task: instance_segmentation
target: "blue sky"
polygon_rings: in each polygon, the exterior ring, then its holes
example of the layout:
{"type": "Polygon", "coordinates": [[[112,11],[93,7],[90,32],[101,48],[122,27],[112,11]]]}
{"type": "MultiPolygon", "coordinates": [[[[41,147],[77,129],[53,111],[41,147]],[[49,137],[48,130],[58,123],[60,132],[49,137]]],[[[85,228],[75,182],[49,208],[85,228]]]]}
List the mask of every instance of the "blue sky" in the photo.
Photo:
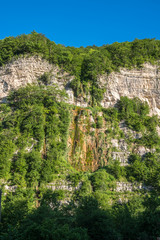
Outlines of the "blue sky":
{"type": "Polygon", "coordinates": [[[101,46],[105,44],[116,42],[131,41],[135,39],[152,38],[160,39],[160,0],[134,0],[129,1],[107,0],[59,0],[27,0],[29,1],[11,0],[5,1],[0,0],[0,39],[10,36],[16,36],[24,33],[27,34],[34,30],[40,33],[42,33],[51,40],[58,44],[58,43],[63,44],[66,46],[74,46],[76,47],[94,45],[101,46]]]}

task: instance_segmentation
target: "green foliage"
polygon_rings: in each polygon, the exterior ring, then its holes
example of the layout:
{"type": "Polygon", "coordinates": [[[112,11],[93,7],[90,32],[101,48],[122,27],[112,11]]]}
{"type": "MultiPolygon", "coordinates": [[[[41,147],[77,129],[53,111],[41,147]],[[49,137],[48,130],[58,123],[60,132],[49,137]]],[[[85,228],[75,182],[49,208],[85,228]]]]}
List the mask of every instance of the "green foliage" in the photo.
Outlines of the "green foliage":
{"type": "Polygon", "coordinates": [[[101,169],[97,171],[93,174],[92,173],[91,180],[93,188],[94,191],[99,190],[105,191],[109,189],[114,188],[114,180],[115,180],[113,176],[108,173],[107,173],[105,169],[101,169]]]}
{"type": "Polygon", "coordinates": [[[110,108],[104,109],[103,107],[103,115],[106,121],[114,122],[119,121],[118,114],[118,110],[115,108],[110,108]]]}
{"type": "Polygon", "coordinates": [[[81,96],[80,95],[82,91],[82,84],[79,77],[75,77],[71,82],[69,86],[73,89],[75,97],[81,96]]]}
{"type": "Polygon", "coordinates": [[[90,239],[96,240],[99,239],[117,239],[119,235],[119,234],[118,230],[116,233],[114,226],[113,219],[110,214],[106,212],[99,208],[99,205],[96,199],[92,197],[86,197],[80,201],[80,205],[78,209],[77,210],[77,218],[76,220],[79,227],[86,228],[90,239]]]}
{"type": "Polygon", "coordinates": [[[81,173],[72,173],[67,176],[67,180],[72,183],[72,184],[75,188],[82,179],[83,174],[81,173]]]}
{"type": "Polygon", "coordinates": [[[33,190],[28,188],[29,189],[23,189],[18,188],[14,193],[10,192],[7,193],[7,196],[4,202],[3,203],[3,209],[2,213],[3,225],[5,229],[6,229],[9,224],[13,226],[19,225],[24,219],[27,214],[30,213],[34,206],[35,195],[33,190]]]}
{"type": "Polygon", "coordinates": [[[151,148],[159,146],[160,142],[160,139],[156,131],[156,127],[157,127],[159,123],[158,118],[157,116],[153,116],[151,117],[146,115],[149,113],[149,107],[147,103],[143,103],[139,98],[130,99],[127,97],[121,97],[121,98],[117,105],[118,110],[119,114],[119,118],[120,120],[124,119],[128,127],[136,131],[144,133],[140,139],[136,139],[135,142],[141,145],[145,145],[147,147],[151,148]]]}
{"type": "Polygon", "coordinates": [[[9,97],[8,95],[9,106],[13,107],[16,109],[25,109],[25,107],[30,106],[34,104],[41,106],[41,105],[48,106],[52,104],[52,102],[59,100],[63,101],[65,100],[67,95],[66,95],[65,91],[61,91],[55,86],[50,86],[46,87],[42,85],[43,86],[32,85],[28,85],[24,88],[22,87],[15,91],[11,91],[9,97]]]}
{"type": "Polygon", "coordinates": [[[144,155],[142,159],[139,155],[132,154],[129,158],[130,164],[127,168],[126,170],[127,172],[127,178],[130,179],[143,182],[147,185],[151,186],[152,188],[153,186],[156,191],[159,191],[160,187],[160,176],[159,172],[160,168],[160,163],[159,154],[155,152],[156,153],[151,153],[149,152],[144,155]]]}
{"type": "Polygon", "coordinates": [[[51,82],[51,77],[50,73],[46,72],[42,75],[41,75],[39,79],[38,78],[39,82],[39,83],[43,83],[45,85],[49,85],[51,82]]]}
{"type": "Polygon", "coordinates": [[[38,184],[39,179],[40,181],[40,173],[42,162],[41,154],[40,153],[36,151],[35,151],[30,152],[32,153],[26,154],[26,162],[28,167],[26,175],[27,181],[29,186],[37,186],[38,184]]]}
{"type": "MultiPolygon", "coordinates": [[[[143,199],[141,199],[138,195],[137,197],[133,197],[132,200],[128,201],[128,202],[121,205],[122,204],[115,204],[113,207],[113,213],[115,220],[116,228],[119,229],[120,232],[123,237],[123,239],[139,239],[139,235],[141,234],[141,230],[139,228],[141,220],[142,221],[141,217],[141,213],[144,209],[143,204],[143,199]]],[[[144,227],[143,231],[145,229],[144,227]]]]}
{"type": "MultiPolygon", "coordinates": [[[[143,63],[147,62],[156,63],[156,61],[160,59],[160,41],[153,39],[148,39],[140,40],[136,39],[132,42],[117,43],[117,42],[110,45],[105,45],[101,47],[92,46],[84,48],[65,47],[59,44],[57,45],[52,41],[46,38],[43,34],[39,34],[34,31],[30,34],[26,35],[24,34],[17,37],[10,37],[0,40],[0,64],[1,66],[5,64],[15,58],[19,56],[32,55],[39,55],[47,60],[51,63],[58,64],[62,68],[74,75],[75,77],[70,86],[72,87],[76,96],[78,96],[90,93],[92,98],[90,104],[93,105],[98,105],[101,100],[102,100],[104,91],[98,84],[97,79],[98,75],[104,73],[108,74],[113,71],[118,71],[120,67],[132,68],[133,67],[141,67],[143,63]]],[[[48,85],[50,82],[50,78],[45,73],[40,80],[48,85]]]]}
{"type": "Polygon", "coordinates": [[[81,197],[75,205],[71,201],[68,206],[65,206],[57,203],[62,197],[60,192],[53,192],[47,189],[40,207],[35,209],[30,210],[33,203],[33,191],[29,191],[18,191],[14,195],[14,199],[12,194],[8,194],[5,203],[5,207],[2,213],[3,221],[0,225],[0,239],[26,240],[33,239],[37,240],[42,239],[58,239],[79,240],[83,239],[87,240],[91,239],[95,240],[100,239],[108,240],[129,239],[133,240],[154,239],[159,235],[159,213],[160,201],[159,196],[154,194],[150,195],[144,195],[143,197],[139,194],[133,197],[129,201],[119,204],[118,201],[105,209],[102,208],[100,203],[97,199],[101,196],[92,197],[94,196],[89,196],[81,197]]]}
{"type": "MultiPolygon", "coordinates": [[[[134,118],[135,116],[139,117],[140,116],[141,118],[149,113],[149,107],[147,103],[146,102],[144,103],[139,99],[138,98],[130,99],[127,97],[121,97],[121,98],[117,105],[120,114],[120,118],[123,119],[130,120],[130,118],[134,118]]],[[[129,126],[129,123],[128,124],[129,126]]]]}
{"type": "MultiPolygon", "coordinates": [[[[126,97],[122,97],[115,108],[103,109],[96,107],[92,108],[93,115],[97,121],[92,127],[101,129],[105,120],[111,126],[104,133],[102,138],[107,135],[111,137],[117,135],[119,121],[123,119],[129,128],[142,133],[142,138],[131,141],[136,145],[144,145],[150,148],[156,147],[157,151],[153,153],[147,153],[143,157],[133,154],[129,157],[130,166],[121,167],[118,161],[111,162],[105,167],[87,175],[75,172],[70,173],[70,164],[66,161],[67,145],[67,138],[70,120],[69,106],[62,101],[66,99],[66,94],[55,87],[50,86],[50,75],[46,73],[39,80],[39,86],[29,86],[10,93],[7,104],[0,104],[0,116],[1,120],[0,129],[0,178],[2,183],[7,181],[10,186],[18,187],[13,191],[2,196],[3,200],[2,223],[0,227],[0,239],[13,239],[17,240],[28,239],[66,239],[70,240],[125,239],[144,239],[155,238],[159,236],[159,215],[160,202],[158,198],[160,187],[160,163],[158,150],[160,142],[156,129],[159,120],[157,116],[148,117],[149,109],[147,103],[143,103],[137,98],[131,100],[126,97]],[[146,192],[143,198],[150,198],[145,201],[140,198],[140,193],[135,197],[127,195],[126,200],[119,204],[116,200],[125,197],[120,193],[114,193],[116,181],[122,179],[141,182],[148,186],[153,186],[156,196],[147,196],[146,192]],[[55,174],[61,180],[61,173],[65,173],[65,178],[76,190],[72,193],[67,193],[63,190],[45,190],[47,183],[53,181],[55,174]],[[70,203],[67,208],[62,202],[67,199],[70,203]],[[34,209],[35,203],[41,203],[40,208],[34,209]],[[98,116],[99,111],[103,112],[103,117],[98,116]]],[[[91,94],[90,105],[95,106],[99,104],[103,97],[104,90],[98,86],[97,78],[99,74],[109,73],[123,67],[141,67],[143,63],[147,61],[154,63],[160,59],[160,41],[153,39],[136,40],[131,43],[116,43],[99,47],[76,48],[57,45],[41,34],[34,32],[28,35],[22,35],[16,38],[10,37],[0,41],[0,66],[19,56],[39,54],[50,62],[58,65],[75,76],[70,85],[73,89],[76,97],[91,94]]],[[[80,140],[78,129],[75,135],[76,142],[80,140]]],[[[87,156],[91,162],[91,152],[88,147],[87,156]]],[[[99,151],[104,150],[99,145],[99,151]]],[[[152,191],[148,194],[152,195],[152,191]]]]}
{"type": "Polygon", "coordinates": [[[13,184],[20,187],[26,187],[26,179],[25,179],[27,172],[27,163],[25,158],[25,154],[20,152],[18,154],[13,157],[12,172],[13,170],[13,184]]]}
{"type": "Polygon", "coordinates": [[[131,165],[129,169],[128,174],[129,176],[133,176],[137,181],[143,181],[143,182],[147,181],[148,173],[149,175],[149,170],[146,166],[144,162],[145,161],[143,161],[140,159],[136,159],[131,165]]]}
{"type": "Polygon", "coordinates": [[[10,176],[11,160],[11,158],[13,154],[15,149],[15,145],[12,141],[11,136],[8,136],[1,133],[0,136],[0,151],[1,155],[0,160],[0,179],[4,179],[8,180],[10,176]]]}
{"type": "Polygon", "coordinates": [[[144,206],[146,207],[146,211],[144,211],[143,216],[143,218],[140,226],[142,231],[143,230],[145,234],[145,235],[154,236],[159,236],[160,234],[160,230],[158,226],[160,222],[159,220],[160,214],[160,200],[159,195],[152,194],[151,197],[147,197],[144,202],[144,206]]]}
{"type": "Polygon", "coordinates": [[[51,208],[58,207],[60,206],[60,201],[64,199],[65,197],[65,192],[62,190],[55,190],[53,193],[53,191],[49,189],[45,190],[47,189],[43,190],[44,191],[43,196],[41,200],[41,205],[50,205],[53,207],[51,208]]]}
{"type": "Polygon", "coordinates": [[[78,198],[79,198],[91,195],[92,193],[92,188],[91,181],[89,179],[85,179],[82,183],[82,184],[78,192],[78,198]]]}
{"type": "Polygon", "coordinates": [[[106,169],[108,173],[112,174],[115,178],[120,180],[122,176],[123,177],[125,178],[126,176],[126,169],[124,167],[120,166],[120,161],[116,160],[115,160],[109,164],[108,165],[107,167],[106,165],[106,169]]]}
{"type": "Polygon", "coordinates": [[[65,94],[53,87],[35,86],[28,86],[27,87],[18,89],[17,91],[12,92],[8,98],[8,104],[2,104],[1,112],[2,118],[1,129],[1,147],[0,151],[1,155],[0,178],[8,180],[11,175],[15,184],[23,186],[37,186],[39,181],[50,181],[53,177],[54,172],[57,172],[68,167],[66,161],[62,160],[65,153],[69,121],[69,111],[65,103],[56,101],[58,99],[65,99],[65,94]],[[19,154],[17,155],[13,153],[20,150],[19,154]]]}
{"type": "Polygon", "coordinates": [[[102,128],[103,124],[103,118],[100,116],[97,117],[96,127],[98,128],[102,128]]]}
{"type": "MultiPolygon", "coordinates": [[[[57,238],[55,239],[70,240],[88,240],[87,232],[85,228],[78,227],[74,225],[74,220],[71,215],[72,214],[65,214],[65,212],[56,208],[54,210],[50,207],[46,205],[42,205],[42,206],[37,209],[36,209],[25,218],[19,227],[17,227],[16,232],[14,228],[12,231],[13,237],[12,239],[20,240],[24,239],[25,240],[34,239],[32,240],[36,240],[43,239],[41,240],[52,239],[50,240],[57,238]]],[[[10,232],[9,230],[6,234],[0,235],[6,237],[1,239],[9,239],[10,235],[9,236],[10,232]]]]}
{"type": "Polygon", "coordinates": [[[141,138],[136,140],[137,143],[141,145],[145,145],[147,147],[151,148],[155,147],[159,147],[160,143],[160,139],[157,133],[158,132],[148,132],[150,133],[145,133],[141,138]]]}

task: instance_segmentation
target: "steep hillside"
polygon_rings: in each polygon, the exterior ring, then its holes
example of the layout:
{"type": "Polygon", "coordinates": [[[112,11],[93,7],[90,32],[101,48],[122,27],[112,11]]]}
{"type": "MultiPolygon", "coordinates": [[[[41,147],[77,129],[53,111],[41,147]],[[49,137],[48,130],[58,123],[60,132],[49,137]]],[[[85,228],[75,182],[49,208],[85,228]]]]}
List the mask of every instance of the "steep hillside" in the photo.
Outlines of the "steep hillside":
{"type": "Polygon", "coordinates": [[[0,40],[0,65],[2,66],[17,58],[21,58],[20,60],[5,67],[4,72],[1,68],[1,82],[5,92],[12,87],[22,85],[20,82],[26,80],[26,83],[30,82],[42,73],[50,71],[54,81],[67,88],[73,104],[73,94],[71,90],[73,90],[76,104],[85,106],[88,104],[92,106],[99,105],[102,100],[104,107],[113,104],[120,96],[125,94],[136,97],[138,96],[148,101],[158,111],[158,100],[155,99],[158,98],[159,85],[158,84],[159,74],[160,44],[160,40],[148,39],[140,40],[136,39],[132,42],[116,43],[99,47],[94,46],[83,48],[65,47],[59,44],[57,45],[45,37],[44,35],[33,32],[31,34],[19,36],[15,38],[11,37],[0,40]],[[39,58],[35,61],[33,58],[24,60],[23,57],[29,57],[37,55],[43,59],[42,62],[39,58]],[[12,85],[8,79],[8,78],[9,78],[15,81],[12,85]],[[144,91],[143,87],[149,89],[149,91],[144,91]],[[141,82],[140,86],[138,86],[139,78],[141,82]],[[142,65],[149,62],[149,65],[143,65],[142,65]],[[104,99],[104,94],[106,91],[105,100],[104,99]],[[50,64],[43,60],[46,59],[50,64]],[[70,73],[68,74],[73,77],[69,77],[67,73],[70,73]],[[152,82],[150,85],[147,81],[152,82]],[[63,75],[67,74],[67,78],[63,75]],[[117,88],[117,86],[121,86],[121,88],[117,88]]]}
{"type": "Polygon", "coordinates": [[[101,47],[73,48],[57,45],[40,34],[34,32],[29,35],[23,35],[16,38],[7,38],[0,41],[0,120],[0,184],[2,191],[2,223],[0,223],[0,239],[7,239],[11,238],[17,240],[28,239],[67,239],[71,240],[126,239],[154,239],[160,236],[159,226],[160,222],[159,212],[160,202],[159,198],[160,188],[160,124],[159,117],[160,111],[159,98],[160,88],[159,84],[160,76],[159,64],[160,54],[160,41],[152,39],[136,40],[131,43],[116,43],[101,47]]]}
{"type": "MultiPolygon", "coordinates": [[[[38,56],[29,57],[19,58],[0,68],[0,97],[1,101],[5,101],[6,96],[8,95],[10,90],[13,90],[28,84],[37,84],[40,82],[43,84],[52,85],[56,84],[59,89],[65,89],[68,96],[67,102],[78,106],[85,107],[92,105],[92,94],[88,92],[87,94],[83,91],[77,95],[75,94],[74,89],[72,85],[76,78],[72,75],[63,70],[55,64],[51,64],[45,60],[38,56]]],[[[135,69],[129,70],[122,67],[119,72],[114,72],[110,74],[102,74],[97,76],[97,82],[99,89],[103,90],[103,96],[101,100],[98,105],[106,108],[112,106],[114,106],[121,96],[127,96],[130,98],[138,97],[144,102],[146,101],[149,105],[152,114],[160,114],[159,98],[160,92],[160,70],[159,65],[152,65],[146,63],[139,69],[135,69]]]]}

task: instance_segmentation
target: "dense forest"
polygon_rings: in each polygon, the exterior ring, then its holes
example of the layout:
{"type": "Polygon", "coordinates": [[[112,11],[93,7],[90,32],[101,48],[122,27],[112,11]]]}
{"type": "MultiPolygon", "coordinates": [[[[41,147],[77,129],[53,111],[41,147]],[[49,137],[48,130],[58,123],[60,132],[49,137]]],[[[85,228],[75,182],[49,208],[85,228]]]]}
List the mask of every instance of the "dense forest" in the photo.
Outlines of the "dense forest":
{"type": "Polygon", "coordinates": [[[116,43],[99,47],[95,46],[84,48],[65,47],[54,43],[41,34],[34,32],[28,35],[22,35],[15,38],[11,37],[0,40],[0,62],[1,66],[21,56],[27,55],[40,55],[51,63],[57,64],[75,77],[71,84],[76,96],[83,92],[89,91],[92,96],[92,103],[90,107],[86,108],[77,107],[66,103],[67,95],[65,91],[61,91],[56,87],[47,84],[47,76],[43,75],[38,85],[29,85],[10,92],[6,103],[0,103],[0,184],[2,192],[2,210],[0,226],[0,240],[51,240],[55,239],[62,240],[104,240],[144,240],[155,239],[160,236],[160,138],[157,132],[160,122],[158,116],[149,116],[149,105],[137,98],[131,99],[123,97],[117,102],[116,107],[105,109],[98,104],[103,96],[103,89],[98,88],[97,79],[98,74],[118,71],[120,67],[125,67],[130,69],[134,67],[140,68],[144,62],[157,63],[160,58],[160,41],[153,39],[136,40],[132,42],[116,43]],[[86,135],[102,143],[98,148],[99,165],[96,171],[91,171],[90,167],[95,156],[90,148],[87,152],[85,165],[89,166],[87,171],[82,171],[81,166],[75,165],[77,154],[83,141],[81,129],[77,123],[85,119],[86,135]],[[113,159],[112,152],[120,151],[109,145],[112,139],[124,140],[130,151],[127,164],[122,165],[118,159],[113,159]],[[131,191],[117,191],[117,185],[119,181],[134,186],[131,191]],[[68,159],[68,139],[70,135],[73,139],[72,159],[68,159]],[[141,156],[136,150],[140,146],[144,146],[148,152],[141,156]],[[121,122],[125,122],[125,126],[131,134],[125,134],[119,127],[121,122]],[[108,144],[108,151],[103,154],[103,147],[108,144]],[[94,122],[90,122],[89,114],[93,116],[94,122]],[[104,155],[107,160],[107,165],[102,158],[104,155]],[[75,129],[72,137],[71,126],[75,129]],[[133,133],[139,135],[134,138],[133,133]]]}

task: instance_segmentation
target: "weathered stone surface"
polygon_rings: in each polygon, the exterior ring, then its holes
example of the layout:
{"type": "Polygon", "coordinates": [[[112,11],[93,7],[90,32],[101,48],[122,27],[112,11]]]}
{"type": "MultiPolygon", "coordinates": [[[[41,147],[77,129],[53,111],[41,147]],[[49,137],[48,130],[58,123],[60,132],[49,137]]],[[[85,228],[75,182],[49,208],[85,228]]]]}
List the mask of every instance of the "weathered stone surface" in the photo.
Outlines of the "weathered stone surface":
{"type": "Polygon", "coordinates": [[[5,185],[5,190],[12,192],[16,192],[14,191],[18,188],[17,187],[16,185],[11,186],[7,185],[5,185]]]}
{"type": "Polygon", "coordinates": [[[158,65],[152,65],[147,63],[140,69],[134,69],[130,70],[124,69],[120,69],[120,72],[114,72],[109,75],[105,74],[101,76],[99,76],[99,83],[101,87],[105,87],[106,88],[106,92],[105,92],[103,101],[101,103],[103,107],[107,107],[112,106],[116,104],[117,100],[119,100],[121,96],[126,96],[130,98],[137,97],[144,101],[148,102],[149,106],[151,107],[151,111],[152,113],[160,115],[160,70],[158,65]]]}
{"type": "MultiPolygon", "coordinates": [[[[124,138],[119,140],[115,139],[111,139],[111,144],[107,139],[107,135],[104,134],[106,129],[104,122],[102,128],[98,129],[94,126],[97,122],[96,118],[92,116],[92,112],[88,109],[84,115],[83,113],[83,109],[79,110],[78,109],[73,112],[73,117],[69,131],[68,146],[68,155],[69,161],[73,163],[74,167],[85,171],[90,170],[94,171],[100,166],[106,165],[109,157],[112,156],[112,158],[120,161],[122,166],[128,164],[128,157],[133,150],[134,146],[130,146],[130,150],[124,139],[126,138],[138,139],[142,137],[142,134],[129,129],[126,125],[124,121],[120,121],[119,128],[124,132],[124,138]],[[113,147],[116,149],[111,152],[108,149],[113,147]]],[[[142,100],[148,102],[151,108],[151,114],[156,113],[160,115],[160,71],[158,66],[149,64],[144,64],[143,68],[138,70],[136,69],[129,70],[125,69],[121,69],[120,72],[110,74],[109,76],[105,74],[98,77],[98,80],[100,87],[106,88],[103,101],[101,103],[103,107],[107,107],[115,105],[120,96],[127,96],[131,98],[138,97],[142,100]]],[[[19,87],[34,83],[38,83],[38,79],[45,73],[50,73],[51,79],[50,84],[56,84],[61,89],[65,88],[68,94],[68,103],[83,107],[88,107],[88,102],[81,96],[76,99],[71,88],[69,86],[74,77],[57,66],[49,63],[40,57],[35,56],[33,57],[28,57],[20,58],[0,68],[0,99],[3,100],[8,94],[10,90],[19,88],[19,87]]],[[[150,150],[140,146],[141,147],[135,149],[135,152],[142,156],[150,150]]],[[[25,150],[31,151],[33,144],[32,144],[25,150]]],[[[98,116],[102,117],[102,112],[98,112],[98,116]]],[[[157,128],[159,134],[160,136],[160,128],[157,128]]],[[[86,96],[89,102],[90,96],[86,96]]]]}
{"type": "Polygon", "coordinates": [[[141,183],[136,183],[122,182],[117,182],[116,185],[116,191],[119,192],[123,192],[127,191],[131,192],[135,190],[140,190],[144,187],[143,186],[141,183]]]}
{"type": "MultiPolygon", "coordinates": [[[[0,68],[0,97],[1,99],[7,96],[10,90],[19,88],[20,86],[24,86],[28,84],[36,83],[38,78],[39,77],[46,72],[50,72],[53,68],[53,66],[48,63],[47,61],[43,60],[39,57],[31,57],[27,58],[20,58],[0,68]]],[[[58,68],[54,67],[55,74],[58,72],[58,68]]]]}
{"type": "Polygon", "coordinates": [[[116,147],[118,149],[123,151],[127,151],[128,147],[127,144],[124,139],[118,139],[120,140],[116,139],[111,139],[111,141],[112,147],[116,147]]]}
{"type": "Polygon", "coordinates": [[[79,182],[77,186],[73,186],[72,183],[61,179],[59,180],[58,180],[54,182],[47,185],[46,187],[53,190],[53,191],[56,190],[65,190],[71,192],[72,192],[81,188],[82,184],[82,182],[79,182]]]}
{"type": "MultiPolygon", "coordinates": [[[[105,74],[98,77],[99,86],[107,89],[104,95],[104,98],[101,103],[103,107],[114,106],[121,96],[127,96],[131,98],[138,97],[142,100],[148,102],[151,109],[151,113],[160,115],[160,71],[158,65],[152,65],[147,63],[140,69],[135,69],[129,70],[125,69],[121,69],[120,72],[114,72],[109,75],[105,74]]],[[[36,83],[38,78],[46,72],[49,72],[51,75],[51,84],[53,83],[58,85],[60,89],[65,88],[69,96],[68,103],[83,107],[87,107],[87,102],[82,96],[76,99],[74,97],[73,90],[68,86],[74,77],[57,66],[49,63],[45,60],[38,56],[33,56],[31,57],[26,57],[20,58],[11,62],[0,68],[0,99],[5,98],[8,94],[10,90],[19,88],[20,86],[24,86],[28,84],[36,83]]],[[[86,96],[89,102],[90,96],[86,96]]]]}
{"type": "Polygon", "coordinates": [[[117,149],[117,151],[112,151],[111,155],[113,159],[113,160],[117,160],[120,161],[122,167],[123,166],[124,166],[128,164],[128,158],[130,154],[129,150],[128,152],[128,148],[127,144],[124,139],[111,139],[111,141],[112,147],[117,149]]]}
{"type": "Polygon", "coordinates": [[[92,113],[92,111],[88,109],[80,108],[76,108],[76,109],[72,111],[72,116],[71,123],[69,128],[68,147],[68,160],[77,170],[88,171],[88,170],[95,171],[99,166],[103,166],[106,165],[107,161],[107,157],[108,145],[106,141],[104,131],[105,131],[103,127],[98,129],[93,127],[93,124],[95,124],[96,120],[92,113]]]}
{"type": "Polygon", "coordinates": [[[116,189],[114,189],[118,192],[123,192],[127,191],[131,192],[137,190],[144,190],[149,191],[153,190],[153,187],[144,185],[144,184],[136,182],[117,182],[116,185],[116,189]]]}
{"type": "Polygon", "coordinates": [[[155,149],[154,148],[152,149],[147,148],[143,146],[137,146],[137,147],[134,151],[135,153],[140,155],[141,157],[145,155],[145,154],[150,152],[153,153],[155,152],[155,149]]]}
{"type": "Polygon", "coordinates": [[[6,96],[8,95],[10,90],[17,89],[20,87],[25,86],[28,84],[38,83],[38,79],[45,73],[49,73],[51,79],[50,84],[52,85],[53,84],[59,87],[61,90],[65,88],[66,91],[68,95],[68,100],[66,101],[70,104],[74,104],[78,106],[87,107],[87,103],[81,96],[77,99],[74,98],[74,94],[72,89],[69,86],[71,81],[73,80],[74,76],[72,76],[68,73],[58,67],[57,65],[51,64],[47,61],[38,56],[26,57],[28,56],[21,58],[19,58],[7,64],[3,67],[0,67],[0,99],[1,101],[5,101],[6,96]]]}
{"type": "Polygon", "coordinates": [[[124,119],[123,121],[120,122],[119,125],[120,130],[122,130],[126,138],[129,138],[138,139],[142,137],[142,133],[137,133],[139,132],[134,131],[131,129],[129,129],[125,123],[124,119]]]}
{"type": "Polygon", "coordinates": [[[145,155],[146,153],[150,152],[150,149],[146,148],[143,146],[138,146],[137,151],[136,150],[137,154],[139,154],[141,156],[145,155]]]}
{"type": "Polygon", "coordinates": [[[113,160],[117,160],[120,161],[121,165],[121,166],[125,166],[128,165],[128,158],[130,154],[130,152],[112,152],[111,157],[112,155],[113,160]]]}
{"type": "Polygon", "coordinates": [[[68,87],[69,83],[73,78],[74,77],[64,71],[61,70],[58,66],[51,64],[47,61],[38,56],[33,56],[35,57],[28,57],[20,58],[7,64],[3,67],[0,68],[0,99],[1,99],[5,98],[8,94],[10,90],[17,89],[20,87],[25,86],[29,84],[37,83],[37,80],[45,73],[50,73],[51,79],[51,84],[56,84],[61,89],[66,88],[66,90],[69,96],[69,103],[74,103],[74,100],[73,91],[68,87]]]}

